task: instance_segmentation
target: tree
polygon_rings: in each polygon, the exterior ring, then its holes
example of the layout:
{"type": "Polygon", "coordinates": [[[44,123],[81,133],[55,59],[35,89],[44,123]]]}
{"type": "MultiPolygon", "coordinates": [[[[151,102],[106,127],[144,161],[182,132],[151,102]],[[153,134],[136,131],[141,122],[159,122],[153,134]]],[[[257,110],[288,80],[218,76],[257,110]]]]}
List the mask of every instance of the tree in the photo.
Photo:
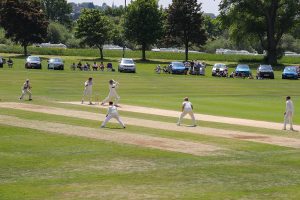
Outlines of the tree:
{"type": "Polygon", "coordinates": [[[222,19],[225,26],[230,26],[235,39],[242,39],[248,37],[256,38],[260,41],[261,45],[267,52],[266,61],[270,64],[276,64],[278,58],[282,55],[282,51],[280,47],[280,42],[284,34],[290,31],[299,19],[300,9],[300,0],[262,0],[258,1],[248,0],[221,0],[220,7],[222,19]]]}
{"type": "Polygon", "coordinates": [[[15,42],[20,43],[24,50],[24,54],[27,55],[27,48],[29,44],[34,43],[38,43],[42,42],[47,35],[47,29],[48,23],[45,16],[44,12],[42,11],[40,3],[38,1],[30,0],[14,1],[16,0],[7,0],[5,1],[1,1],[0,12],[0,24],[5,30],[5,36],[15,42]]]}
{"type": "Polygon", "coordinates": [[[62,24],[69,26],[71,25],[71,17],[70,15],[72,11],[72,6],[65,0],[41,0],[42,5],[43,9],[45,12],[48,19],[49,20],[61,23],[62,24]]]}
{"type": "Polygon", "coordinates": [[[168,32],[167,37],[171,39],[168,43],[181,45],[184,44],[185,48],[185,59],[188,60],[188,50],[189,46],[193,44],[200,45],[204,45],[207,39],[205,31],[203,27],[204,26],[204,22],[203,16],[201,10],[201,2],[199,5],[196,0],[173,0],[171,4],[168,9],[167,30],[168,32]]]}
{"type": "Polygon", "coordinates": [[[103,61],[103,46],[105,43],[110,41],[111,37],[112,24],[108,17],[104,16],[102,12],[98,10],[94,9],[84,9],[80,17],[77,22],[77,25],[75,35],[77,38],[81,38],[83,43],[91,47],[96,47],[99,49],[101,58],[103,61]]]}
{"type": "Polygon", "coordinates": [[[136,0],[131,3],[128,7],[128,9],[125,15],[124,30],[125,28],[125,37],[129,40],[136,43],[142,47],[142,59],[146,61],[146,56],[145,52],[148,47],[153,44],[161,37],[162,31],[162,23],[161,14],[158,8],[158,4],[157,0],[136,0]]]}
{"type": "Polygon", "coordinates": [[[51,43],[64,43],[73,36],[67,28],[63,25],[59,23],[55,22],[51,22],[48,27],[47,34],[47,41],[51,43]]]}

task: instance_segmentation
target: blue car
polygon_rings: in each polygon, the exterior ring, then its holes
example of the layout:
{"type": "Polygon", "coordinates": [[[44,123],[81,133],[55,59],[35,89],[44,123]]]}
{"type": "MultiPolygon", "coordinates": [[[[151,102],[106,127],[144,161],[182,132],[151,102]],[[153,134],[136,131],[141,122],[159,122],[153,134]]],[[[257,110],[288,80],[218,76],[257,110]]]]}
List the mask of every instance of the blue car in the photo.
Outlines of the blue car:
{"type": "Polygon", "coordinates": [[[171,62],[169,66],[169,73],[176,74],[187,74],[188,68],[185,67],[184,63],[180,62],[171,62]]]}
{"type": "Polygon", "coordinates": [[[298,74],[297,67],[295,66],[288,66],[286,67],[285,67],[283,72],[282,75],[282,79],[298,79],[298,74]]]}
{"type": "Polygon", "coordinates": [[[235,77],[250,77],[252,75],[251,72],[249,65],[245,64],[241,64],[237,65],[237,66],[235,70],[235,77]]]}

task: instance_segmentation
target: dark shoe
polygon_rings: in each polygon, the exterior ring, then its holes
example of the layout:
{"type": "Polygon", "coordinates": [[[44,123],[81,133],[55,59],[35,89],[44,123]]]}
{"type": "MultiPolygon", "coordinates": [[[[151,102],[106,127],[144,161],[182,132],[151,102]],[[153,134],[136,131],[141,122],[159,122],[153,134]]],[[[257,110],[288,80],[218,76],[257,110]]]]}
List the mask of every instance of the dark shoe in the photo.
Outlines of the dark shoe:
{"type": "Polygon", "coordinates": [[[29,101],[32,101],[32,99],[29,99],[29,101]]]}

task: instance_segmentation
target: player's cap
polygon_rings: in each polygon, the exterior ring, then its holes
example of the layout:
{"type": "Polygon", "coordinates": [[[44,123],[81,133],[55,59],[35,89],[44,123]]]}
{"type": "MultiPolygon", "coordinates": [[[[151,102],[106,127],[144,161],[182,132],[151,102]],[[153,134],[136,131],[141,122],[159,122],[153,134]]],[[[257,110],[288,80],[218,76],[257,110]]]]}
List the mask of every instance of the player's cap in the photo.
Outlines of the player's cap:
{"type": "Polygon", "coordinates": [[[184,101],[188,101],[189,99],[190,98],[186,97],[185,96],[184,101]]]}

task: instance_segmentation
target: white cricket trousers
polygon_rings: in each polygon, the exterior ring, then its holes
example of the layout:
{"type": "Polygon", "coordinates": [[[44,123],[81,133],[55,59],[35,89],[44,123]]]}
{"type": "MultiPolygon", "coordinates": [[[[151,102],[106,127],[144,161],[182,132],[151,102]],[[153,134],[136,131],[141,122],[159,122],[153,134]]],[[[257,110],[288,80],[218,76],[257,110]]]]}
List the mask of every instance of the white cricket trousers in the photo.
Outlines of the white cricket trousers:
{"type": "Polygon", "coordinates": [[[90,88],[85,88],[83,93],[82,102],[84,101],[84,100],[86,96],[91,104],[92,94],[92,89],[90,88]]]}
{"type": "Polygon", "coordinates": [[[26,89],[22,90],[22,93],[20,99],[23,99],[26,94],[30,95],[29,96],[29,98],[30,100],[32,95],[31,91],[30,91],[26,89]]]}
{"type": "Polygon", "coordinates": [[[117,95],[110,95],[106,97],[102,102],[103,104],[109,102],[109,101],[113,101],[114,104],[117,105],[120,99],[121,98],[117,95]]]}
{"type": "Polygon", "coordinates": [[[117,120],[122,127],[125,127],[125,125],[121,120],[118,114],[108,114],[105,120],[102,124],[101,127],[105,127],[106,124],[113,118],[117,120]]]}
{"type": "Polygon", "coordinates": [[[180,125],[183,118],[188,114],[189,114],[192,120],[194,126],[195,124],[196,126],[195,118],[193,112],[194,111],[183,111],[180,116],[177,124],[179,124],[180,125]]]}
{"type": "Polygon", "coordinates": [[[293,129],[293,122],[292,117],[293,119],[293,113],[291,112],[287,112],[284,117],[284,129],[286,129],[286,126],[289,122],[290,126],[290,129],[293,129]]]}

